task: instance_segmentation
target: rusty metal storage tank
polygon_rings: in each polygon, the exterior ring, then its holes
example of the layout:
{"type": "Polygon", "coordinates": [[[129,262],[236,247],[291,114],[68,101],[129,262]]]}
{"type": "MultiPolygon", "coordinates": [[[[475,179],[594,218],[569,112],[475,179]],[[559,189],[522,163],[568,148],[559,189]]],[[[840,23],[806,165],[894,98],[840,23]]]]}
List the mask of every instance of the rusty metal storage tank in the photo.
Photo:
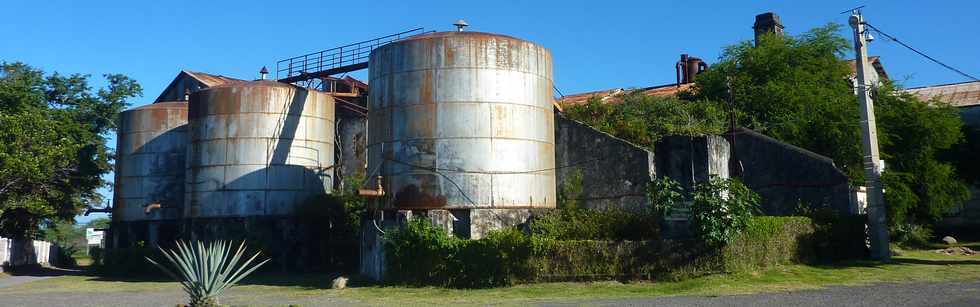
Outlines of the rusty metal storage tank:
{"type": "Polygon", "coordinates": [[[127,245],[140,240],[155,245],[159,223],[152,223],[166,220],[173,221],[180,218],[184,197],[184,172],[187,141],[187,128],[188,106],[186,102],[160,102],[139,107],[121,112],[117,139],[115,175],[113,194],[113,237],[116,241],[113,245],[120,244],[127,245]],[[147,207],[156,204],[161,206],[157,208],[152,207],[147,211],[147,207]]]}
{"type": "Polygon", "coordinates": [[[192,218],[266,216],[280,216],[292,214],[296,206],[312,196],[330,193],[332,186],[332,168],[334,161],[334,99],[324,93],[278,82],[262,80],[258,81],[231,83],[191,93],[189,123],[189,139],[186,188],[185,217],[192,218]]]}
{"type": "Polygon", "coordinates": [[[369,171],[383,175],[389,204],[396,208],[415,209],[513,209],[554,208],[556,203],[552,65],[550,52],[546,48],[531,42],[503,35],[462,31],[433,33],[416,36],[379,47],[371,53],[369,65],[369,131],[368,135],[369,171]]]}

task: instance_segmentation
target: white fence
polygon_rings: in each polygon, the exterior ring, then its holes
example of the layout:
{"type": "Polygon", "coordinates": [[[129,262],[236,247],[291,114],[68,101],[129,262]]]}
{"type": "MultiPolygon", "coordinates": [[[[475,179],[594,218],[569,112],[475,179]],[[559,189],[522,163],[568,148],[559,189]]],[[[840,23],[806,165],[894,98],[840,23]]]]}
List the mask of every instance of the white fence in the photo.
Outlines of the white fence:
{"type": "Polygon", "coordinates": [[[0,237],[0,272],[3,266],[15,266],[36,264],[47,265],[57,265],[57,246],[45,241],[29,240],[16,240],[0,237]]]}

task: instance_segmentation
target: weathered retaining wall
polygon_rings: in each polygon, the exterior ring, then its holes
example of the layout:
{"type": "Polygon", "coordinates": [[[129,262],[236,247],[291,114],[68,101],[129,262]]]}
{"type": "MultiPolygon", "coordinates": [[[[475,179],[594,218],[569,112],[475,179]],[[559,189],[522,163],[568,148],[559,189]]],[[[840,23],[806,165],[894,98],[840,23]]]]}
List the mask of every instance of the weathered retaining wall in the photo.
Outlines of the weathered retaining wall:
{"type": "Polygon", "coordinates": [[[591,208],[618,207],[637,210],[648,205],[646,198],[647,185],[652,179],[667,176],[690,188],[695,181],[703,181],[714,175],[724,178],[728,177],[729,146],[727,140],[719,136],[667,136],[657,143],[652,151],[557,114],[556,119],[556,160],[559,191],[566,190],[581,179],[581,195],[565,195],[578,200],[583,206],[591,208]]]}
{"type": "Polygon", "coordinates": [[[762,211],[768,215],[788,215],[794,213],[800,203],[812,206],[829,206],[844,214],[851,213],[848,178],[836,167],[831,159],[792,145],[784,143],[749,129],[740,128],[735,131],[735,153],[744,170],[741,177],[744,183],[762,196],[762,211]]]}
{"type": "Polygon", "coordinates": [[[579,200],[584,207],[599,208],[613,206],[634,208],[646,206],[645,194],[646,184],[655,176],[654,153],[642,147],[597,130],[582,123],[567,118],[557,112],[555,116],[556,164],[557,170],[556,174],[559,193],[567,193],[567,189],[573,186],[580,177],[582,195],[564,195],[579,200]]]}
{"type": "Polygon", "coordinates": [[[729,169],[730,147],[728,141],[721,137],[713,136],[667,136],[656,143],[656,171],[657,177],[668,177],[679,182],[688,191],[693,190],[695,183],[706,181],[713,176],[724,178],[729,178],[729,169]]]}

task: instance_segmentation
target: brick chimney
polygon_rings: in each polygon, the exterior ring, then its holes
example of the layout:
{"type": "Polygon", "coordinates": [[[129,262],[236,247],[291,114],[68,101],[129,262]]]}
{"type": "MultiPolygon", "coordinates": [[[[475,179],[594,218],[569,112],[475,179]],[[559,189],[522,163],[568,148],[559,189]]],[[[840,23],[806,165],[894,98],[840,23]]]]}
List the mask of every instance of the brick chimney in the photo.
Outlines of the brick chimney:
{"type": "Polygon", "coordinates": [[[755,42],[757,46],[761,36],[766,33],[774,33],[778,35],[783,35],[783,28],[784,28],[778,15],[772,12],[767,12],[755,16],[755,22],[753,26],[755,37],[755,42]]]}

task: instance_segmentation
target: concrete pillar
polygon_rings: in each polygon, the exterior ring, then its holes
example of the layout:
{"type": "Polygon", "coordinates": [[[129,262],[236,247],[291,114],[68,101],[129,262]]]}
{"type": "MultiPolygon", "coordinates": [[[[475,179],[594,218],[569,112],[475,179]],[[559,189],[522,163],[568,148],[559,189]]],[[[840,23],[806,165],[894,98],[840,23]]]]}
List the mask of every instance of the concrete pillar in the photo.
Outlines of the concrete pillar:
{"type": "Polygon", "coordinates": [[[509,227],[513,227],[525,223],[531,215],[530,209],[472,209],[470,212],[470,239],[480,239],[486,237],[491,231],[509,227]]]}

